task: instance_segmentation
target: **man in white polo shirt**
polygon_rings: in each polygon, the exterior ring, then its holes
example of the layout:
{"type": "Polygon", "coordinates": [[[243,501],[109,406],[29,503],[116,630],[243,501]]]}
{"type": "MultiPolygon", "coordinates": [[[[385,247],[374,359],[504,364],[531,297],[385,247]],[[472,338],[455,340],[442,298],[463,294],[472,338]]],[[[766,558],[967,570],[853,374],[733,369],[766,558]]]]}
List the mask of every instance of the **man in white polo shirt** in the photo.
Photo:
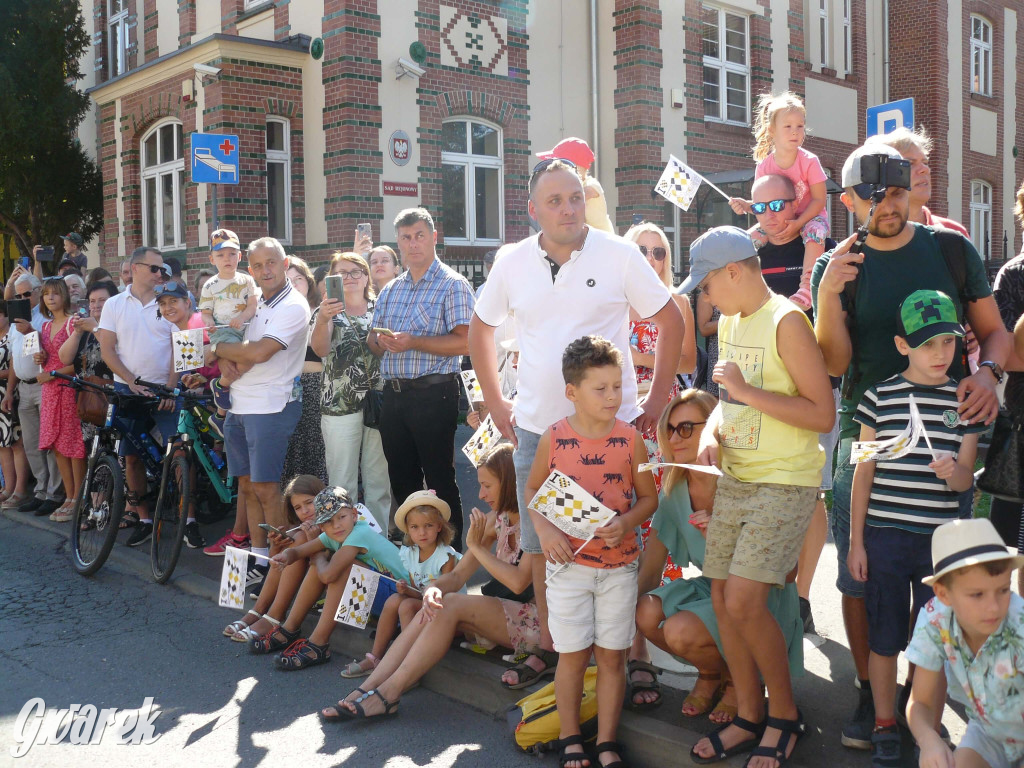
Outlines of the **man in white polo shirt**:
{"type": "MultiPolygon", "coordinates": [[[[112,297],[104,304],[97,332],[103,360],[114,374],[116,389],[143,394],[150,392],[134,382],[139,379],[172,387],[176,386],[177,376],[173,370],[171,333],[177,328],[159,315],[155,289],[163,280],[163,259],[160,250],[143,246],[135,249],[131,257],[132,282],[124,292],[112,297]]],[[[129,442],[122,439],[119,452],[125,457],[126,479],[128,488],[127,505],[137,522],[126,544],[135,548],[151,538],[152,519],[144,501],[147,488],[145,465],[129,442]]],[[[176,433],[177,417],[174,400],[164,399],[152,415],[160,433],[165,439],[176,433]]]]}
{"type": "MultiPolygon", "coordinates": [[[[288,526],[281,495],[280,480],[289,439],[301,415],[301,386],[299,380],[305,355],[310,311],[306,298],[292,287],[286,275],[289,262],[282,245],[275,238],[265,237],[252,242],[248,249],[249,271],[263,292],[256,313],[248,325],[242,342],[222,342],[211,346],[211,352],[217,356],[222,371],[238,375],[230,368],[240,363],[253,365],[232,383],[230,410],[225,421],[224,431],[229,473],[239,479],[239,494],[245,497],[253,554],[268,555],[267,536],[258,524],[267,523],[282,528],[288,526]]],[[[259,574],[266,575],[266,565],[258,565],[259,574]]]]}
{"type": "MultiPolygon", "coordinates": [[[[495,263],[477,303],[470,327],[470,353],[489,411],[499,429],[516,444],[515,462],[520,509],[527,510],[526,483],[541,433],[574,411],[566,395],[560,360],[567,345],[583,335],[596,334],[611,340],[625,357],[622,375],[622,404],[617,416],[644,431],[653,430],[669,397],[683,342],[683,318],[667,289],[633,243],[585,225],[585,190],[571,163],[561,160],[546,160],[536,166],[530,180],[529,212],[539,223],[542,231],[507,250],[495,263]],[[642,318],[650,318],[658,328],[653,382],[646,398],[638,403],[636,378],[630,354],[627,313],[632,306],[642,318]],[[494,343],[494,330],[512,313],[515,317],[519,349],[518,394],[514,405],[502,395],[499,384],[494,343]]],[[[531,556],[544,650],[551,650],[544,595],[544,557],[529,514],[521,514],[521,548],[531,556]]],[[[543,658],[534,656],[506,674],[505,683],[519,687],[554,663],[547,653],[543,658]]]]}

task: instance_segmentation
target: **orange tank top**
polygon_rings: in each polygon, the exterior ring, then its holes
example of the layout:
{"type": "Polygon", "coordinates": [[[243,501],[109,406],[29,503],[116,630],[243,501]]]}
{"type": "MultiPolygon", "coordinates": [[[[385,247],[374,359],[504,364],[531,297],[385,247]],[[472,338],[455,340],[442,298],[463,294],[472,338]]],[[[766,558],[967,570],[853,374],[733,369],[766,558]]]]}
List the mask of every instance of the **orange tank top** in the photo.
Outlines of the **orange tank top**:
{"type": "MultiPolygon", "coordinates": [[[[583,437],[573,430],[566,418],[550,427],[549,470],[557,469],[570,477],[605,506],[621,515],[629,511],[633,503],[632,462],[636,429],[629,424],[617,419],[611,432],[605,437],[594,439],[583,437]]],[[[576,556],[575,563],[596,568],[615,568],[633,562],[639,555],[639,548],[635,532],[631,529],[616,547],[608,547],[601,538],[594,537],[576,556]]],[[[583,544],[584,540],[568,537],[574,551],[583,544]]]]}

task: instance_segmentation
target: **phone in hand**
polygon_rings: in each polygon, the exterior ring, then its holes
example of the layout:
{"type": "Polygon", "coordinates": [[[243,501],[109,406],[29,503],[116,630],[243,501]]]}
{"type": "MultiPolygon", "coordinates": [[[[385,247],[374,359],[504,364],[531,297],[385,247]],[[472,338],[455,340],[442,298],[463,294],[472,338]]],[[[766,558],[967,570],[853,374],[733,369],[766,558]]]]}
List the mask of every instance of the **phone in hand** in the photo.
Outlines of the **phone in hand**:
{"type": "Polygon", "coordinates": [[[29,270],[31,266],[31,259],[27,256],[23,256],[18,260],[18,264],[25,270],[29,270]]]}
{"type": "Polygon", "coordinates": [[[41,262],[53,262],[55,250],[53,246],[43,246],[37,251],[36,256],[37,260],[41,262]]]}
{"type": "Polygon", "coordinates": [[[372,330],[379,335],[394,337],[394,332],[387,328],[380,328],[374,327],[372,330]]]}
{"type": "Polygon", "coordinates": [[[365,237],[372,239],[372,227],[370,222],[366,222],[357,224],[357,241],[365,237]]]}
{"type": "Polygon", "coordinates": [[[343,279],[341,275],[329,275],[324,279],[326,298],[341,301],[344,306],[344,296],[343,279]]]}
{"type": "Polygon", "coordinates": [[[272,532],[284,538],[295,541],[294,537],[287,532],[267,523],[260,523],[259,527],[268,533],[272,532]]]}

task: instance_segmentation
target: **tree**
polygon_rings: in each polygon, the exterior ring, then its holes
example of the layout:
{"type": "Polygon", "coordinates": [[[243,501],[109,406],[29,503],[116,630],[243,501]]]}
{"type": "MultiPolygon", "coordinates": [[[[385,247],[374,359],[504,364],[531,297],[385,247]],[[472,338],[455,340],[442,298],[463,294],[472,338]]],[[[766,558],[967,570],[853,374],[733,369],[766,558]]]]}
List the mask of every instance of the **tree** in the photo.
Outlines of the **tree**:
{"type": "Polygon", "coordinates": [[[79,62],[90,44],[78,3],[71,0],[3,0],[0,4],[0,233],[12,236],[22,254],[29,255],[34,243],[56,243],[62,234],[75,230],[88,239],[102,228],[102,178],[98,168],[82,148],[75,131],[89,109],[89,97],[76,86],[83,77],[79,62]]]}

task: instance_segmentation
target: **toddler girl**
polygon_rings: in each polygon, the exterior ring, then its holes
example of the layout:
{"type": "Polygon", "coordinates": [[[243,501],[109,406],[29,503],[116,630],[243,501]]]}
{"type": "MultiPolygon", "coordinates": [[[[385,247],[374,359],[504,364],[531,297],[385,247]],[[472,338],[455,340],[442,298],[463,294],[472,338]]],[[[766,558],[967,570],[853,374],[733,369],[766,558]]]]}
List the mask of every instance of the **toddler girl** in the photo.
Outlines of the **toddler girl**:
{"type": "Polygon", "coordinates": [[[406,536],[398,554],[409,573],[409,581],[398,581],[397,592],[386,600],[378,620],[374,645],[363,661],[353,661],[340,673],[343,678],[357,678],[366,676],[376,667],[400,625],[404,628],[421,607],[422,591],[442,574],[450,572],[462,556],[450,546],[455,533],[450,521],[450,506],[432,491],[419,491],[410,495],[395,513],[395,524],[406,536]]]}
{"type": "MultiPolygon", "coordinates": [[[[759,99],[754,123],[755,145],[752,158],[757,162],[755,178],[767,175],[783,175],[791,179],[796,189],[796,199],[756,204],[762,210],[755,210],[752,201],[732,197],[729,204],[736,214],[763,214],[766,206],[781,205],[774,212],[778,213],[790,204],[797,215],[779,237],[788,241],[798,234],[802,237],[805,247],[800,288],[790,299],[805,311],[811,308],[810,277],[815,261],[824,251],[824,242],[831,229],[824,214],[826,199],[826,176],[818,157],[804,149],[806,113],[802,101],[793,93],[785,92],[776,96],[762,94],[759,99]]],[[[767,235],[756,225],[750,231],[755,247],[759,248],[767,242],[767,235]]]]}

